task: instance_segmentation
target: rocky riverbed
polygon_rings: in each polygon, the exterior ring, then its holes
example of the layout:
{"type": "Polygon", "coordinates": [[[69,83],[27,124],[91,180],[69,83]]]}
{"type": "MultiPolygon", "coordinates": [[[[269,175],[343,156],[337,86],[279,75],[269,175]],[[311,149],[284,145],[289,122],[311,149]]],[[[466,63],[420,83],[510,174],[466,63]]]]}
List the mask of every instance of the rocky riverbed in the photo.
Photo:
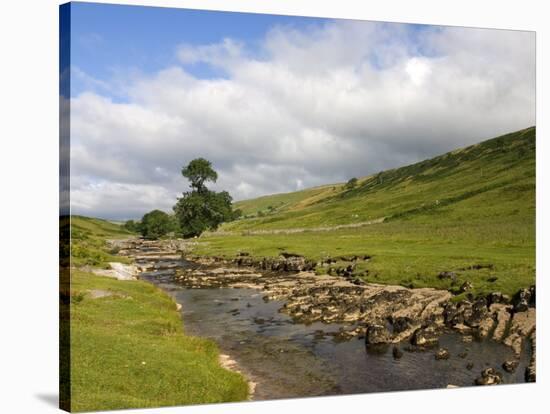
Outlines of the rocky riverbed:
{"type": "Polygon", "coordinates": [[[144,278],[152,275],[171,281],[187,289],[227,288],[258,291],[265,302],[280,303],[279,311],[296,323],[324,328],[314,330],[318,338],[329,337],[340,342],[360,338],[368,349],[376,352],[391,347],[394,359],[401,359],[403,350],[413,352],[432,352],[436,360],[447,360],[451,355],[440,339],[451,333],[458,333],[465,344],[474,342],[501,343],[511,349],[497,365],[472,373],[472,384],[485,385],[502,383],[504,375],[514,373],[520,365],[521,358],[530,351],[530,362],[524,369],[524,381],[536,381],[535,346],[536,331],[535,288],[523,289],[511,299],[497,292],[483,297],[471,297],[455,304],[449,291],[426,288],[420,289],[365,283],[353,273],[353,262],[370,258],[349,257],[349,266],[334,271],[332,275],[317,275],[314,269],[327,263],[313,263],[298,255],[284,254],[275,259],[253,259],[244,252],[232,259],[193,257],[188,253],[189,243],[183,240],[167,241],[149,241],[134,239],[110,242],[119,249],[119,254],[135,258],[136,265],[144,278]],[[182,265],[183,255],[187,261],[182,265]]]}

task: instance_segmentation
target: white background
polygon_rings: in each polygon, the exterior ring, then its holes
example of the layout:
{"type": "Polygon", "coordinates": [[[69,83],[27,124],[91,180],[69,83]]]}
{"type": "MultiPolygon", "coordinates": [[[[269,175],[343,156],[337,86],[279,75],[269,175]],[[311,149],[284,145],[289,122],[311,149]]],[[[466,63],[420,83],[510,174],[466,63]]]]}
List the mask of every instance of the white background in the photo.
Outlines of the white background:
{"type": "MultiPolygon", "coordinates": [[[[58,131],[58,0],[13,0],[1,2],[0,23],[0,137],[2,144],[0,166],[1,188],[0,241],[1,245],[0,296],[0,413],[45,413],[57,411],[58,342],[57,297],[58,131]]],[[[141,1],[117,1],[117,3],[154,5],[390,21],[533,30],[537,31],[537,302],[537,342],[538,384],[429,391],[422,391],[231,404],[146,410],[152,413],[275,413],[296,411],[326,413],[348,410],[352,412],[392,412],[397,411],[431,413],[480,412],[486,410],[493,412],[547,412],[545,393],[549,393],[546,335],[547,316],[545,275],[549,274],[548,241],[549,220],[543,215],[548,209],[548,192],[549,165],[544,163],[550,156],[546,140],[548,129],[547,116],[550,39],[550,16],[543,1],[467,0],[389,0],[374,2],[347,0],[175,0],[141,1]]]]}

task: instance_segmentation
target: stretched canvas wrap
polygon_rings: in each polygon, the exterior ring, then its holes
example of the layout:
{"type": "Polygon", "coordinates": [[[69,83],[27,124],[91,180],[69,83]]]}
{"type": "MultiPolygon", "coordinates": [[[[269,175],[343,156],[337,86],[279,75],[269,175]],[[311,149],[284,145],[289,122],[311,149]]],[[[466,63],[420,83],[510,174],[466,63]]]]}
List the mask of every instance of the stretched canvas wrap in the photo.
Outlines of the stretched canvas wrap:
{"type": "Polygon", "coordinates": [[[87,411],[521,383],[535,381],[535,32],[89,3],[70,3],[60,6],[60,383],[61,409],[87,411]]]}

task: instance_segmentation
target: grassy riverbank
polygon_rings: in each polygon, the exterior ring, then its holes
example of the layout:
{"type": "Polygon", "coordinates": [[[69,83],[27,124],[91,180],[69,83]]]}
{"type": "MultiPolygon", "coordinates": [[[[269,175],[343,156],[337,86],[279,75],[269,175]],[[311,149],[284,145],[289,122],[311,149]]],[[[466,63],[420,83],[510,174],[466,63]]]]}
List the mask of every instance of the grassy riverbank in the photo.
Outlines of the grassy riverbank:
{"type": "MultiPolygon", "coordinates": [[[[71,276],[71,407],[73,411],[88,411],[238,401],[246,399],[248,394],[248,385],[241,375],[222,368],[219,363],[217,346],[212,341],[185,335],[182,329],[182,322],[173,300],[158,288],[144,281],[124,281],[98,276],[79,270],[73,270],[71,276]]],[[[104,242],[106,238],[128,237],[127,233],[114,224],[100,220],[77,217],[73,219],[73,232],[84,232],[77,241],[79,256],[72,262],[102,266],[111,260],[121,261],[111,253],[104,242]]]]}
{"type": "Polygon", "coordinates": [[[535,282],[535,128],[528,128],[408,166],[386,171],[359,179],[356,188],[348,189],[342,184],[327,185],[294,193],[273,195],[236,203],[247,217],[225,225],[220,229],[226,233],[204,234],[195,250],[197,254],[233,257],[239,252],[245,251],[256,257],[277,256],[283,251],[302,255],[315,260],[329,257],[370,255],[371,261],[358,263],[357,273],[368,272],[363,278],[369,282],[396,284],[415,287],[432,287],[456,289],[465,281],[473,283],[475,293],[498,291],[510,294],[535,282]],[[439,272],[454,271],[458,280],[452,285],[449,279],[438,279],[439,272]],[[353,224],[359,227],[321,231],[316,228],[353,224]],[[383,223],[360,225],[367,221],[385,218],[383,223]],[[301,233],[285,233],[284,229],[302,229],[301,233]]]}

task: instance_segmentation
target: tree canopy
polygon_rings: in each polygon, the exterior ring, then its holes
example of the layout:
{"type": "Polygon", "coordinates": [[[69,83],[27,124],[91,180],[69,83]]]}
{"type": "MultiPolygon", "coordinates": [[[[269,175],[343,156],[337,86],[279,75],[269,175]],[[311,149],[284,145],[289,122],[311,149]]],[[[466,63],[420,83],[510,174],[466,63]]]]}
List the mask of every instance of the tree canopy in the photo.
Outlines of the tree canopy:
{"type": "Polygon", "coordinates": [[[140,231],[140,229],[139,222],[135,222],[134,220],[127,220],[123,225],[124,228],[129,231],[132,232],[136,233],[140,231]]]}
{"type": "Polygon", "coordinates": [[[182,169],[182,175],[190,180],[191,186],[195,191],[202,192],[207,188],[203,184],[208,181],[216,182],[218,176],[216,171],[212,168],[212,164],[207,160],[203,158],[198,158],[191,161],[187,166],[182,169]]]}
{"type": "Polygon", "coordinates": [[[214,230],[222,223],[233,219],[236,216],[232,210],[232,199],[228,192],[224,191],[220,192],[215,192],[208,189],[204,183],[209,181],[215,182],[218,176],[216,171],[212,167],[211,163],[203,158],[193,159],[187,166],[182,169],[182,175],[190,180],[191,191],[183,193],[173,208],[179,225],[179,230],[184,238],[194,237],[199,235],[206,230],[214,230]]]}
{"type": "Polygon", "coordinates": [[[157,239],[169,233],[174,230],[174,222],[172,218],[166,213],[162,211],[158,210],[153,210],[143,216],[139,225],[139,229],[142,236],[148,239],[157,239]]]}
{"type": "Polygon", "coordinates": [[[345,186],[346,189],[351,189],[355,188],[358,182],[358,179],[356,177],[352,177],[354,178],[349,179],[345,186]]]}

